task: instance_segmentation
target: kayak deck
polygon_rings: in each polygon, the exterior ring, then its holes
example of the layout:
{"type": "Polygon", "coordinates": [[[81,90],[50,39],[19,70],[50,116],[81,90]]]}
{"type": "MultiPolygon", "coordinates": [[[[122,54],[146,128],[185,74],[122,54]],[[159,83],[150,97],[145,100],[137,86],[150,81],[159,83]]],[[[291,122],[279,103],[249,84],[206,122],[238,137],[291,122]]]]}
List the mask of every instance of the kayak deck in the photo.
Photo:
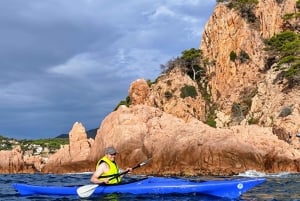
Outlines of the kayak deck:
{"type": "MultiPolygon", "coordinates": [[[[144,194],[181,194],[196,193],[220,197],[231,198],[237,198],[247,191],[256,186],[264,182],[265,182],[265,178],[248,178],[240,179],[220,180],[200,181],[202,182],[191,181],[184,179],[173,178],[155,177],[148,177],[148,178],[134,182],[125,184],[113,185],[98,186],[95,190],[93,194],[94,195],[117,193],[144,194]]],[[[47,195],[77,195],[77,189],[81,186],[43,186],[33,185],[18,183],[13,184],[14,189],[22,196],[38,194],[47,195]]]]}

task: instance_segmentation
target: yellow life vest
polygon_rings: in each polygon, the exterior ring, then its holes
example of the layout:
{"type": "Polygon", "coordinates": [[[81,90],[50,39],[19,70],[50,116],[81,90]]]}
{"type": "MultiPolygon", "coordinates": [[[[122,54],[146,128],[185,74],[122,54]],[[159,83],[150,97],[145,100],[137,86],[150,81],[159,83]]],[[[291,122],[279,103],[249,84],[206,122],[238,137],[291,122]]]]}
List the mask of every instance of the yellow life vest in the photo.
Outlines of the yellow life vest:
{"type": "Polygon", "coordinates": [[[101,162],[105,162],[107,163],[109,167],[109,171],[108,171],[100,176],[99,179],[99,180],[103,180],[105,178],[109,178],[110,174],[111,175],[113,179],[109,180],[108,184],[116,184],[121,182],[121,178],[120,176],[114,177],[113,176],[119,173],[119,170],[117,165],[116,162],[114,162],[110,160],[105,156],[101,158],[98,162],[96,166],[96,170],[97,169],[101,162]]]}

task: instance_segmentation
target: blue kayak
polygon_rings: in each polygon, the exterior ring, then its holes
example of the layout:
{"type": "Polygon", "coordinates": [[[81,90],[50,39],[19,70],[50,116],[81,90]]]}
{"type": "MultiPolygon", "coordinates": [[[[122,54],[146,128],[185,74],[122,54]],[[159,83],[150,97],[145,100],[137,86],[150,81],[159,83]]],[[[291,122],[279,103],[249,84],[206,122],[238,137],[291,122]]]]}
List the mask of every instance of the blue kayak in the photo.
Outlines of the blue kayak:
{"type": "MultiPolygon", "coordinates": [[[[154,177],[148,177],[148,178],[128,183],[115,185],[101,185],[94,189],[93,196],[106,194],[117,193],[144,194],[182,194],[195,193],[226,198],[237,198],[250,189],[264,182],[265,182],[265,178],[253,178],[231,179],[203,181],[192,181],[184,179],[176,178],[154,177]]],[[[77,195],[77,189],[81,186],[45,186],[31,185],[19,183],[14,183],[13,186],[14,188],[19,194],[24,196],[29,195],[77,195]]]]}

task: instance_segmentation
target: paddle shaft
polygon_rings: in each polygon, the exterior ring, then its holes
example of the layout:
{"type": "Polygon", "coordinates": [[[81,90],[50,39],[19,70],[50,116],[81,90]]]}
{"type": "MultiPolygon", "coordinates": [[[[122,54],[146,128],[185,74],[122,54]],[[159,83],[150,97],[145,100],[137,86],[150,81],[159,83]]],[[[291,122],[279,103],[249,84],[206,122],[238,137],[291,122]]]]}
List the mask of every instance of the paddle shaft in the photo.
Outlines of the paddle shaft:
{"type": "MultiPolygon", "coordinates": [[[[142,166],[146,164],[151,160],[153,159],[151,158],[149,159],[148,159],[145,161],[133,167],[132,166],[132,170],[133,170],[142,166]]],[[[125,171],[121,173],[120,173],[117,175],[109,179],[110,180],[114,179],[115,178],[128,173],[129,171],[130,173],[130,170],[126,170],[128,171],[125,171]]]]}

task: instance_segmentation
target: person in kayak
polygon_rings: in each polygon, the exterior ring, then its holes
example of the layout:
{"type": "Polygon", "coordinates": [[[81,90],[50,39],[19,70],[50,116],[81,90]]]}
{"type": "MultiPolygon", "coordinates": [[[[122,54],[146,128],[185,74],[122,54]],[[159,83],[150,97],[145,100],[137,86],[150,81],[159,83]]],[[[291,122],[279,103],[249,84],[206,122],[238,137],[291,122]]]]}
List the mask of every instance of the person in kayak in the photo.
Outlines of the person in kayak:
{"type": "MultiPolygon", "coordinates": [[[[98,161],[96,166],[96,170],[91,177],[90,181],[93,183],[98,184],[115,184],[120,183],[122,178],[119,174],[119,169],[115,159],[118,152],[117,151],[114,147],[107,147],[105,150],[105,156],[104,156],[98,161]]],[[[125,170],[131,172],[133,168],[128,168],[125,170]]]]}

